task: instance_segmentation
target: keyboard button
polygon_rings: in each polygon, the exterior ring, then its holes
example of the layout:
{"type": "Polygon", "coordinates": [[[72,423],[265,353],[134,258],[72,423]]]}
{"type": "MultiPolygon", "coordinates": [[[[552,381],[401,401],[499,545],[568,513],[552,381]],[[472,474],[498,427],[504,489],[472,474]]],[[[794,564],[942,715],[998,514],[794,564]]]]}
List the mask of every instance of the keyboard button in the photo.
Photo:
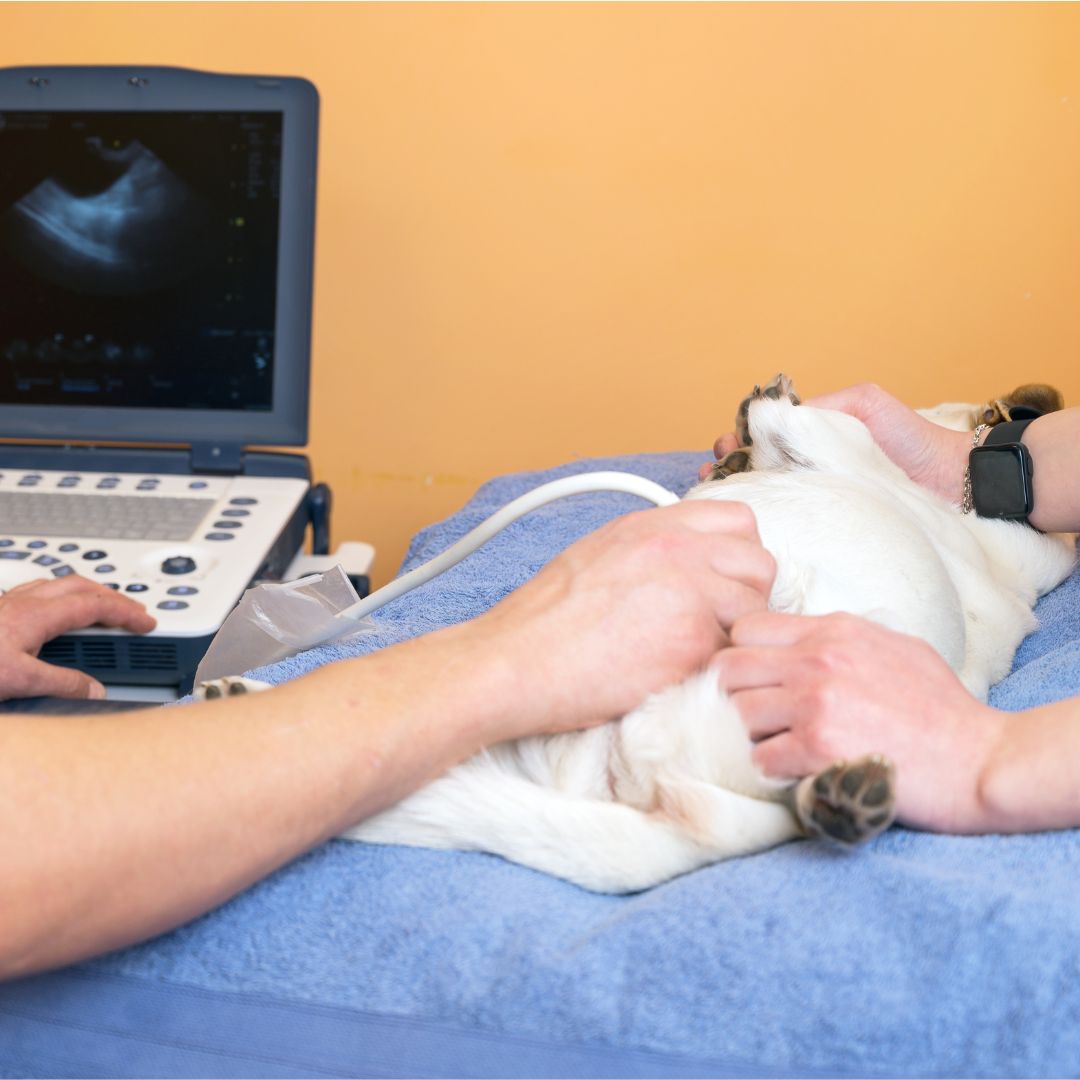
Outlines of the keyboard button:
{"type": "Polygon", "coordinates": [[[101,564],[94,568],[96,574],[100,574],[114,572],[116,568],[110,564],[101,564]]]}
{"type": "Polygon", "coordinates": [[[14,540],[7,538],[3,538],[5,539],[0,539],[0,548],[10,547],[14,545],[14,540]]]}
{"type": "Polygon", "coordinates": [[[118,486],[120,480],[112,479],[103,479],[95,486],[99,489],[112,489],[118,486]]]}
{"type": "Polygon", "coordinates": [[[233,508],[226,508],[221,511],[221,516],[236,518],[250,516],[250,511],[245,509],[233,508]]]}
{"type": "Polygon", "coordinates": [[[32,560],[35,564],[48,567],[59,564],[61,560],[49,555],[41,555],[32,560]]]}
{"type": "Polygon", "coordinates": [[[65,564],[57,567],[51,570],[52,576],[59,578],[68,576],[75,573],[74,569],[70,566],[65,564]]]}
{"type": "Polygon", "coordinates": [[[39,482],[40,478],[38,477],[25,476],[18,481],[18,486],[27,487],[37,486],[39,482]]]}
{"type": "Polygon", "coordinates": [[[79,547],[79,544],[69,542],[59,545],[58,550],[61,552],[68,552],[77,551],[79,547]]]}
{"type": "Polygon", "coordinates": [[[212,541],[226,541],[234,539],[234,535],[232,533],[224,532],[212,532],[205,535],[205,539],[212,541]]]}
{"type": "Polygon", "coordinates": [[[58,482],[57,487],[62,488],[71,488],[77,486],[79,483],[81,478],[76,476],[64,476],[58,482]]]}
{"type": "Polygon", "coordinates": [[[84,560],[96,561],[105,558],[108,554],[104,551],[94,549],[84,552],[82,556],[84,560]]]}
{"type": "Polygon", "coordinates": [[[7,550],[0,550],[0,559],[13,560],[20,560],[25,559],[31,554],[27,551],[7,550]]]}
{"type": "Polygon", "coordinates": [[[216,529],[222,529],[233,530],[241,528],[243,523],[229,520],[216,521],[213,527],[216,529]]]}
{"type": "Polygon", "coordinates": [[[231,506],[245,506],[256,505],[259,501],[253,497],[234,497],[229,500],[231,506]]]}
{"type": "Polygon", "coordinates": [[[28,548],[33,549],[38,549],[46,547],[47,545],[46,541],[40,540],[33,540],[35,541],[30,541],[27,545],[28,548]]]}
{"type": "Polygon", "coordinates": [[[189,488],[193,490],[197,490],[204,489],[208,486],[208,483],[204,481],[193,481],[189,483],[189,488]]]}
{"type": "Polygon", "coordinates": [[[120,585],[116,582],[107,582],[103,584],[108,588],[114,590],[120,590],[120,585]]]}
{"type": "Polygon", "coordinates": [[[145,584],[139,583],[133,583],[125,586],[125,591],[132,593],[139,593],[147,591],[149,587],[145,584]]]}
{"type": "Polygon", "coordinates": [[[173,575],[193,572],[196,568],[196,564],[194,560],[189,557],[183,556],[176,556],[165,559],[161,565],[161,569],[163,573],[173,575]]]}
{"type": "Polygon", "coordinates": [[[164,610],[178,610],[187,608],[189,606],[186,601],[176,600],[166,600],[158,603],[156,608],[164,610]]]}
{"type": "Polygon", "coordinates": [[[184,596],[198,594],[198,588],[186,585],[170,587],[167,591],[168,595],[184,596]]]}

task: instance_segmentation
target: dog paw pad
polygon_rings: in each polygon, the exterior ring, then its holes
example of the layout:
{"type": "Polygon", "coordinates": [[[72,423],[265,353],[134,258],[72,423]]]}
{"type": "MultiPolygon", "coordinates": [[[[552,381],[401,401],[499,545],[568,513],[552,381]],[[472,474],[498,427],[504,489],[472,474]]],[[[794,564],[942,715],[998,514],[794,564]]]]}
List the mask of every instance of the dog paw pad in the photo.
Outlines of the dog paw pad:
{"type": "Polygon", "coordinates": [[[849,846],[864,842],[877,835],[891,824],[895,816],[895,772],[891,763],[880,755],[873,755],[854,762],[839,762],[815,776],[803,779],[795,789],[795,814],[808,836],[825,838],[849,846]]]}

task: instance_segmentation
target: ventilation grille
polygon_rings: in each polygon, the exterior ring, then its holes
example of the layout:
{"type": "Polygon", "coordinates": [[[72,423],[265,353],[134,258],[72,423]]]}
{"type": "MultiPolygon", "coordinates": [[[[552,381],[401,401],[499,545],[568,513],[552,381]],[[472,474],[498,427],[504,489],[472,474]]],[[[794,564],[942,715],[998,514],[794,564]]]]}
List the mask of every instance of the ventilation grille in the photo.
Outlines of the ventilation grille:
{"type": "Polygon", "coordinates": [[[140,670],[149,670],[161,668],[172,669],[176,667],[178,659],[176,646],[172,644],[149,641],[132,641],[128,647],[128,658],[131,669],[140,670]]]}
{"type": "Polygon", "coordinates": [[[81,666],[94,669],[111,671],[117,669],[117,650],[115,644],[111,641],[88,638],[84,641],[80,642],[81,666]]]}
{"type": "Polygon", "coordinates": [[[54,640],[45,644],[40,651],[39,656],[43,661],[61,666],[75,666],[77,657],[76,643],[68,638],[67,640],[54,640]]]}
{"type": "Polygon", "coordinates": [[[94,675],[113,673],[119,670],[171,673],[177,671],[179,660],[177,646],[173,643],[134,639],[111,640],[88,637],[64,637],[47,643],[40,651],[40,658],[46,662],[60,666],[77,668],[94,675]]]}

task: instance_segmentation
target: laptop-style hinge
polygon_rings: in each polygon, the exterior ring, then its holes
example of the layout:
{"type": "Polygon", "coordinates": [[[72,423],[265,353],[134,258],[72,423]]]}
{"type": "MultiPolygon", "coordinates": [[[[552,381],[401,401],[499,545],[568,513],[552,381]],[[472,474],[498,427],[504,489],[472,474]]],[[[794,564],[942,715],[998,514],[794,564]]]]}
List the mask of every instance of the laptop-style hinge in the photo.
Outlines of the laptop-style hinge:
{"type": "Polygon", "coordinates": [[[241,444],[227,443],[192,443],[190,455],[192,472],[200,473],[240,474],[243,468],[243,448],[241,444]]]}

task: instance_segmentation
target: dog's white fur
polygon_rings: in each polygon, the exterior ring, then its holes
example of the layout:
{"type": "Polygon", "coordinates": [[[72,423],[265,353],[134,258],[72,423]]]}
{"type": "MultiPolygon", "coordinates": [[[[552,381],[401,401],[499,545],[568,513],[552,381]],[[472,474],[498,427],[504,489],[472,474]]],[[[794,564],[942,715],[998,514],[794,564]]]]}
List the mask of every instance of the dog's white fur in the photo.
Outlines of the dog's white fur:
{"type": "MultiPolygon", "coordinates": [[[[398,804],[350,829],[344,836],[361,841],[489,851],[600,892],[641,890],[713,861],[756,852],[801,835],[782,797],[784,786],[761,776],[750,760],[751,745],[737,714],[712,677],[701,674],[654,696],[626,717],[597,729],[499,744],[470,759],[398,804]]],[[[914,483],[879,450],[863,423],[845,414],[761,398],[750,405],[752,470],[692,488],[686,497],[739,500],[753,507],[764,544],[776,558],[778,571],[769,606],[776,611],[815,614],[843,611],[861,615],[929,641],[979,699],[1009,670],[1016,647],[1037,624],[1031,610],[1037,598],[1068,576],[1074,561],[1072,538],[1044,535],[1023,525],[965,515],[914,483]]]]}

